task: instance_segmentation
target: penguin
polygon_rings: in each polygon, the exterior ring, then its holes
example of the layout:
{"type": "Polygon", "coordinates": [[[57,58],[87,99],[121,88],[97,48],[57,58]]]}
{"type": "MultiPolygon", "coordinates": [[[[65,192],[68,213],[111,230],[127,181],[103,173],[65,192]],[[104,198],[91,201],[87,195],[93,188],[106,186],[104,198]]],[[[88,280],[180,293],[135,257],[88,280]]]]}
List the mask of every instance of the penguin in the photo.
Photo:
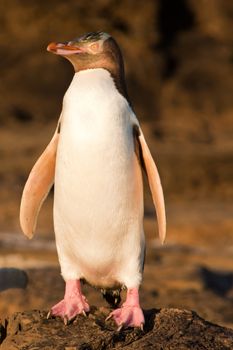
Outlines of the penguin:
{"type": "Polygon", "coordinates": [[[146,173],[157,215],[160,240],[164,243],[166,231],[166,220],[164,198],[159,174],[128,96],[125,79],[123,58],[119,46],[113,37],[106,33],[100,31],[89,33],[68,42],[50,43],[47,48],[49,52],[63,57],[70,61],[74,68],[75,73],[73,79],[64,96],[62,110],[55,132],[49,144],[31,170],[23,191],[20,208],[20,222],[22,230],[28,238],[32,238],[35,231],[38,213],[53,184],[54,186],[54,205],[53,214],[56,245],[62,275],[65,281],[65,291],[64,298],[50,309],[49,316],[60,316],[66,324],[80,314],[86,315],[90,310],[89,303],[82,293],[80,281],[85,280],[91,285],[99,288],[112,299],[118,293],[108,291],[119,291],[123,287],[127,289],[126,301],[112,311],[107,319],[113,318],[119,329],[123,327],[143,327],[145,321],[139,300],[139,289],[142,279],[145,250],[145,242],[143,225],[144,207],[142,170],[146,173]]]}

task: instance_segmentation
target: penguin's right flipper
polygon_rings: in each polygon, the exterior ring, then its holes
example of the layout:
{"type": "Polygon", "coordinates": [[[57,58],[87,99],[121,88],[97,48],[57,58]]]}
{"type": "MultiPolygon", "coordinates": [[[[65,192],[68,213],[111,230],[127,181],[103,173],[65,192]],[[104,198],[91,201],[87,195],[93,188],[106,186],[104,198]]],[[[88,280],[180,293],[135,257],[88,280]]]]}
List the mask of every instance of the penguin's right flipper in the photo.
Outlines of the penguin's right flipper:
{"type": "Polygon", "coordinates": [[[142,131],[138,124],[134,124],[133,131],[134,139],[136,139],[135,146],[135,151],[139,160],[147,175],[150,188],[157,215],[159,231],[159,236],[162,244],[164,242],[166,234],[166,218],[163,191],[161,183],[159,174],[157,168],[145,139],[142,131]]]}
{"type": "Polygon", "coordinates": [[[56,155],[59,136],[60,121],[50,142],[46,148],[33,167],[30,173],[24,188],[21,200],[20,211],[20,224],[23,232],[30,240],[33,236],[36,226],[38,214],[42,205],[48,194],[54,182],[55,167],[56,159],[56,155]]]}

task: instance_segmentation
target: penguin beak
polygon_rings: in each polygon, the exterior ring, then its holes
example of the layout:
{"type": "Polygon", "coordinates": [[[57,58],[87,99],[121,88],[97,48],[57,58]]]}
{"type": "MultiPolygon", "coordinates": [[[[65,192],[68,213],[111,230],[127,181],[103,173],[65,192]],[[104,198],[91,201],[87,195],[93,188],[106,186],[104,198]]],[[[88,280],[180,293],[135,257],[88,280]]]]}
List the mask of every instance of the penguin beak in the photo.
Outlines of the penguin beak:
{"type": "Polygon", "coordinates": [[[84,50],[79,47],[70,45],[69,43],[57,43],[51,42],[47,47],[47,51],[48,51],[55,54],[60,55],[69,56],[67,55],[72,55],[77,53],[81,53],[85,52],[84,50]]]}

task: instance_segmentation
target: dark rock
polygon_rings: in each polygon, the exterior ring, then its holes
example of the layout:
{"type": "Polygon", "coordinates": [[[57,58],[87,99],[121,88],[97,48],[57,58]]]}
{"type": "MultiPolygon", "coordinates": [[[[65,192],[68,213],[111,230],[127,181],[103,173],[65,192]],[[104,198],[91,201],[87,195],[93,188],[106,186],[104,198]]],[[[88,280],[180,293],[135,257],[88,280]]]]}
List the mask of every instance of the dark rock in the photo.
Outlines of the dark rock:
{"type": "Polygon", "coordinates": [[[232,290],[233,286],[233,273],[229,272],[221,271],[215,271],[211,269],[205,267],[201,267],[200,270],[200,274],[203,280],[205,288],[213,291],[217,294],[221,296],[225,297],[230,290],[232,290]]]}
{"type": "Polygon", "coordinates": [[[0,268],[0,291],[3,291],[10,288],[20,288],[25,289],[27,285],[28,281],[27,273],[22,270],[15,268],[0,268]]]}
{"type": "Polygon", "coordinates": [[[70,325],[65,326],[61,319],[52,319],[46,320],[46,311],[29,311],[12,315],[2,326],[2,334],[5,334],[5,338],[1,346],[1,350],[11,350],[22,349],[26,350],[33,349],[80,350],[123,349],[127,350],[134,349],[158,350],[165,349],[187,350],[194,349],[229,350],[233,348],[233,330],[210,323],[199,317],[195,312],[186,310],[172,309],[151,310],[145,311],[146,323],[144,331],[137,329],[129,329],[117,332],[115,324],[111,321],[104,322],[109,310],[104,308],[98,309],[93,308],[88,317],[80,316],[70,325]]]}

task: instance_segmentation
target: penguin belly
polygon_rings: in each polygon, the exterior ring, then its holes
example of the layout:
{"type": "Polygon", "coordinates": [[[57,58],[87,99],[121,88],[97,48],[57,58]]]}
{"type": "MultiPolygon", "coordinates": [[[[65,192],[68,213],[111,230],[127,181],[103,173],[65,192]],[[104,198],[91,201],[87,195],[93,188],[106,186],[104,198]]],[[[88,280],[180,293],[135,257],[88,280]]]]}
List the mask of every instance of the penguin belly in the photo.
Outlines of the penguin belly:
{"type": "Polygon", "coordinates": [[[127,101],[117,90],[110,74],[105,69],[93,69],[76,73],[72,82],[64,97],[60,137],[57,153],[55,177],[54,224],[57,248],[62,274],[65,280],[83,278],[93,285],[101,287],[112,287],[124,284],[128,287],[133,287],[140,284],[142,267],[144,256],[143,207],[143,191],[141,169],[134,150],[134,145],[131,119],[132,111],[127,101]]]}

